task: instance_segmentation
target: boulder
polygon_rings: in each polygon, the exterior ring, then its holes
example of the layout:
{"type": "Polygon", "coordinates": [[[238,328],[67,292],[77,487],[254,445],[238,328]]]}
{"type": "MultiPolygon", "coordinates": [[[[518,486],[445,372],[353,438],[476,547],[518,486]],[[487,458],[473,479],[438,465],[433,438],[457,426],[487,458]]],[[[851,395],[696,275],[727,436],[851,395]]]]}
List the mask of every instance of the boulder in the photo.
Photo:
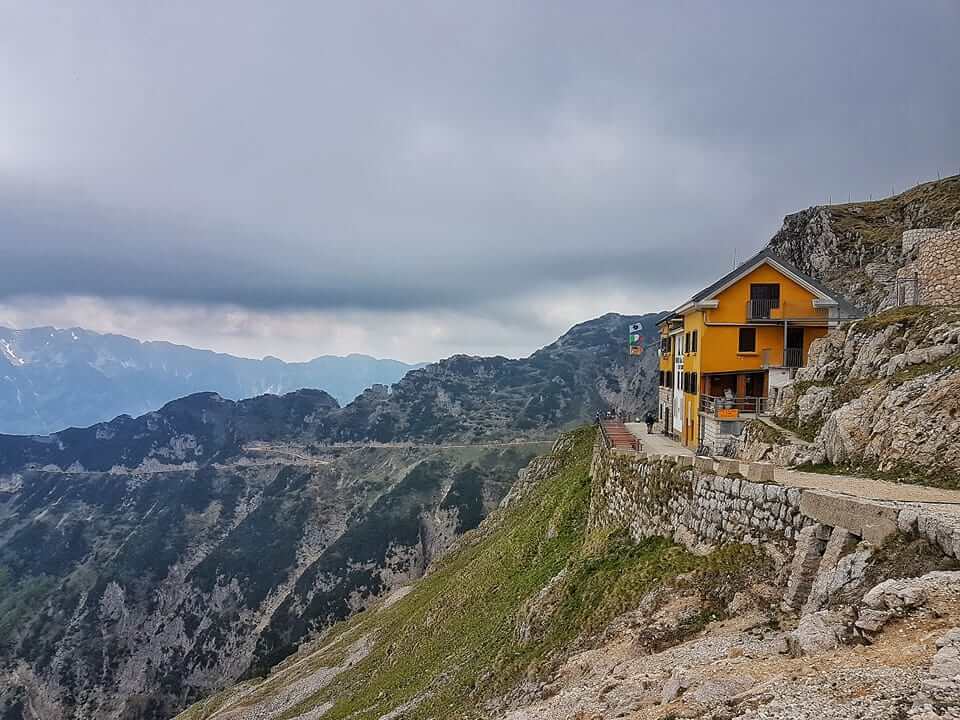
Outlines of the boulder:
{"type": "Polygon", "coordinates": [[[888,621],[894,616],[894,612],[889,610],[875,610],[866,608],[861,610],[855,623],[855,627],[868,633],[878,633],[888,621]]]}
{"type": "Polygon", "coordinates": [[[874,610],[893,610],[901,613],[922,606],[926,601],[926,593],[922,585],[914,579],[903,580],[891,579],[879,584],[866,593],[862,602],[868,608],[874,610]]]}
{"type": "Polygon", "coordinates": [[[850,619],[846,613],[824,610],[802,616],[796,629],[787,636],[787,649],[790,656],[795,657],[814,655],[835,649],[841,645],[850,633],[850,619]]]}
{"type": "Polygon", "coordinates": [[[949,631],[937,641],[938,651],[933,659],[930,674],[939,678],[960,678],[960,626],[949,631]]]}

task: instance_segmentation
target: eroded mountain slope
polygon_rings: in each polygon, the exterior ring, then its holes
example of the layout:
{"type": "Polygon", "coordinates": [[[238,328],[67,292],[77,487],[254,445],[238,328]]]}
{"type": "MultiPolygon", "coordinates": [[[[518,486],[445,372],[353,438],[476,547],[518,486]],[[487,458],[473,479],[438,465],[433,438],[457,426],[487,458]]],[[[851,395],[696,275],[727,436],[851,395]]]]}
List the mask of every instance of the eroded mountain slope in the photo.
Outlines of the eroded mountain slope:
{"type": "Polygon", "coordinates": [[[21,717],[11,708],[26,700],[44,711],[28,718],[154,718],[172,715],[183,703],[284,658],[304,638],[366,606],[376,595],[420,576],[431,559],[443,553],[457,534],[475,526],[508,490],[517,472],[541,446],[533,444],[485,448],[367,448],[331,451],[318,456],[301,447],[301,461],[265,456],[263,452],[195,469],[145,473],[73,473],[28,471],[0,491],[0,608],[3,612],[2,656],[9,686],[7,718],[21,717]]]}

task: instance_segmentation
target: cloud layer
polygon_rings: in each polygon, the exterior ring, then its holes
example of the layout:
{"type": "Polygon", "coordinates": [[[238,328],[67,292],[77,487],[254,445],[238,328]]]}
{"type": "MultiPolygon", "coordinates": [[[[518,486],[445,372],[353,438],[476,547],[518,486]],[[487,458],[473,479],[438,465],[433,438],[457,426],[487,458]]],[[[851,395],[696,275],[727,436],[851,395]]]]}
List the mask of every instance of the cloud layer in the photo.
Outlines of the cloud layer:
{"type": "MultiPolygon", "coordinates": [[[[440,356],[453,346],[425,329],[458,339],[469,324],[478,330],[469,350],[522,353],[586,316],[598,301],[623,301],[638,312],[666,307],[766,241],[785,213],[816,203],[878,196],[960,168],[959,94],[951,91],[960,62],[960,7],[954,1],[810,3],[790,10],[772,3],[423,3],[85,3],[74,9],[39,1],[4,8],[0,50],[0,303],[17,322],[66,324],[84,302],[93,329],[110,329],[122,315],[126,332],[153,337],[169,324],[182,335],[196,334],[207,318],[249,317],[318,338],[284,345],[291,354],[357,350],[387,324],[398,329],[393,354],[420,359],[440,356]]],[[[240,323],[233,341],[209,340],[247,354],[282,353],[266,334],[240,323]]]]}

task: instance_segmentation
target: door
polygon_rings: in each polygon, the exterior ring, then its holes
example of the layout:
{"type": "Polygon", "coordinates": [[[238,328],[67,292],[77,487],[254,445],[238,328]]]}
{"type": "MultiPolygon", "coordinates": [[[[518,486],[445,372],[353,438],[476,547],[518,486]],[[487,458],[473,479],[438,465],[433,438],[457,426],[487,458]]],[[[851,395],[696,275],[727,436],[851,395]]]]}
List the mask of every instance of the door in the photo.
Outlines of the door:
{"type": "Polygon", "coordinates": [[[779,308],[780,300],[780,285],[775,283],[763,283],[761,284],[751,284],[750,289],[750,310],[749,315],[750,319],[769,319],[771,316],[771,309],[779,308]]]}
{"type": "Polygon", "coordinates": [[[784,353],[784,366],[790,368],[797,368],[802,365],[802,361],[804,338],[804,332],[803,328],[788,328],[786,336],[786,345],[784,353]]]}
{"type": "Polygon", "coordinates": [[[758,399],[763,396],[764,376],[763,374],[752,373],[745,376],[745,386],[743,406],[743,412],[754,413],[760,412],[760,407],[763,403],[758,399]]]}

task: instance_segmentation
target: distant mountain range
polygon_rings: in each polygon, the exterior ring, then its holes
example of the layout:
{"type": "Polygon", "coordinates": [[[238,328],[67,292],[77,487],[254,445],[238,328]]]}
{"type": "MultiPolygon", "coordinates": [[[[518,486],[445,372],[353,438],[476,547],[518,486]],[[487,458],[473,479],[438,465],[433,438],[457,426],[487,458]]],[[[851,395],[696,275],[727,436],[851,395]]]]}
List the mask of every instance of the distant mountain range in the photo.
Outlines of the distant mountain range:
{"type": "Polygon", "coordinates": [[[345,405],[365,389],[376,384],[393,384],[410,370],[423,366],[356,354],[344,357],[322,356],[306,362],[288,363],[269,356],[259,361],[165,342],[145,342],[119,335],[101,334],[78,328],[63,330],[47,327],[17,330],[0,327],[0,433],[44,434],[72,427],[83,427],[124,414],[138,415],[158,409],[173,399],[206,390],[234,400],[270,393],[282,394],[303,388],[322,389],[345,405]]]}
{"type": "Polygon", "coordinates": [[[136,418],[125,415],[87,427],[62,430],[45,437],[0,434],[0,473],[52,467],[62,471],[154,470],[162,466],[195,466],[231,460],[250,442],[290,442],[308,444],[424,442],[428,443],[497,441],[553,437],[557,431],[589,420],[597,410],[615,409],[640,416],[656,402],[657,352],[628,356],[626,341],[629,324],[642,322],[645,346],[655,345],[657,314],[630,317],[612,313],[575,326],[553,343],[524,358],[454,356],[410,372],[391,387],[375,384],[342,409],[330,392],[306,389],[280,395],[269,394],[234,402],[214,392],[193,393],[136,418]]]}
{"type": "Polygon", "coordinates": [[[390,388],[374,388],[342,408],[328,392],[310,389],[233,401],[211,392],[195,393],[136,418],[128,416],[44,436],[0,435],[0,719],[5,720],[151,720],[171,717],[187,704],[242,677],[260,674],[332,623],[367,607],[373,599],[422,575],[432,561],[496,507],[533,455],[547,451],[558,429],[590,421],[596,409],[616,408],[639,413],[655,403],[657,377],[656,316],[607,315],[578,325],[550,345],[523,359],[456,356],[406,374],[390,388]],[[628,327],[642,321],[646,349],[639,357],[627,354],[628,327]]]}

